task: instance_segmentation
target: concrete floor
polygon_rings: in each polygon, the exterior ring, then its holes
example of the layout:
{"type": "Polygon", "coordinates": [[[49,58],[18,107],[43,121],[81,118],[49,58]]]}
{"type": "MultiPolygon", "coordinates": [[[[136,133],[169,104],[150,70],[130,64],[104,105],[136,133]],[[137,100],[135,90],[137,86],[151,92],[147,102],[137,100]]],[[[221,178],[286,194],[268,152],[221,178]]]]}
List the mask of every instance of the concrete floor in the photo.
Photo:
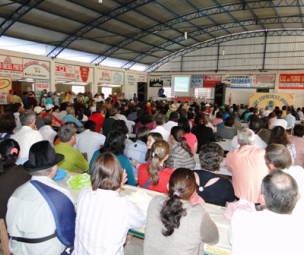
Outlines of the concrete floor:
{"type": "Polygon", "coordinates": [[[124,251],[125,255],[142,255],[143,253],[143,239],[133,236],[128,244],[124,247],[124,251]]]}

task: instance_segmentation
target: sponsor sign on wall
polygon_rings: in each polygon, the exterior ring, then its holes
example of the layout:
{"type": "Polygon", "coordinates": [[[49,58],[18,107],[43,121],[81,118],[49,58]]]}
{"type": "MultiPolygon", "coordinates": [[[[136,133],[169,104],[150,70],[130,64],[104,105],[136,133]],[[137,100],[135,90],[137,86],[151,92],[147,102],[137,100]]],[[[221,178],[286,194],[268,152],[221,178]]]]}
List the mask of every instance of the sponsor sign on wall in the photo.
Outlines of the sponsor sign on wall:
{"type": "Polygon", "coordinates": [[[199,88],[203,87],[204,76],[202,75],[191,75],[191,78],[190,87],[194,87],[199,88]]]}
{"type": "Polygon", "coordinates": [[[10,77],[0,77],[0,102],[1,106],[3,104],[7,104],[7,98],[8,92],[12,87],[12,82],[10,77]]]}
{"type": "Polygon", "coordinates": [[[304,74],[280,74],[279,79],[279,89],[304,89],[304,74]]]}
{"type": "Polygon", "coordinates": [[[92,68],[85,66],[77,66],[60,63],[55,63],[55,79],[61,81],[71,81],[82,82],[93,83],[93,68],[92,68]]]}
{"type": "Polygon", "coordinates": [[[98,68],[97,67],[96,76],[95,74],[97,84],[100,85],[105,83],[106,84],[111,84],[112,82],[112,80],[111,71],[98,68]]]}
{"type": "Polygon", "coordinates": [[[41,79],[45,79],[49,80],[50,78],[50,62],[46,61],[42,61],[34,59],[23,59],[23,76],[27,78],[31,78],[36,79],[34,78],[41,79]]]}
{"type": "Polygon", "coordinates": [[[8,76],[12,79],[14,80],[21,79],[23,75],[23,59],[19,57],[17,57],[6,55],[0,55],[0,76],[8,76]]]}
{"type": "Polygon", "coordinates": [[[221,83],[222,79],[222,76],[218,75],[206,75],[204,76],[203,87],[210,88],[214,88],[217,83],[221,83]]]}
{"type": "Polygon", "coordinates": [[[264,108],[269,105],[270,109],[272,109],[277,106],[281,108],[283,106],[294,105],[294,102],[295,98],[294,94],[282,93],[251,93],[249,101],[249,106],[252,107],[264,108]]]}
{"type": "Polygon", "coordinates": [[[163,86],[165,87],[169,87],[171,86],[171,82],[172,76],[150,76],[149,86],[152,87],[159,87],[163,86]]]}

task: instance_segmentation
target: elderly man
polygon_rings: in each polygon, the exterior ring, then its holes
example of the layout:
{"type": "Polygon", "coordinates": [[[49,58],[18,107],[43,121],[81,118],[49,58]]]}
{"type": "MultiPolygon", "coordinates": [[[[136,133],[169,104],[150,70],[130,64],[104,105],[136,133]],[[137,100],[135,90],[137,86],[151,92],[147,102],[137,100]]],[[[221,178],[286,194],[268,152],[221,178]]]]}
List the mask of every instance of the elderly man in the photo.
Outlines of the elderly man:
{"type": "Polygon", "coordinates": [[[226,157],[226,164],[227,168],[232,174],[232,181],[236,197],[239,198],[243,198],[253,203],[259,203],[260,193],[261,186],[262,180],[268,173],[268,168],[264,160],[265,150],[254,147],[255,135],[253,131],[249,129],[245,128],[239,132],[238,137],[238,141],[240,148],[232,152],[229,152],[226,157]]]}
{"type": "Polygon", "coordinates": [[[271,144],[267,146],[265,156],[266,164],[271,172],[274,169],[278,169],[283,171],[289,174],[296,180],[301,196],[293,212],[294,214],[303,215],[304,213],[304,196],[304,182],[304,170],[302,166],[296,165],[292,165],[292,160],[291,155],[289,151],[286,146],[279,144],[271,144]]]}
{"type": "Polygon", "coordinates": [[[69,191],[61,188],[52,180],[57,172],[57,164],[63,159],[63,155],[56,153],[48,141],[41,141],[32,145],[29,151],[29,160],[23,165],[25,169],[29,171],[32,176],[31,180],[17,188],[10,198],[8,204],[8,209],[6,217],[7,229],[10,237],[9,244],[9,249],[12,254],[24,254],[39,255],[43,254],[48,255],[61,254],[67,245],[72,245],[74,240],[75,218],[76,216],[73,203],[73,199],[69,191]],[[62,242],[62,236],[69,240],[69,244],[62,242]],[[58,215],[59,219],[55,224],[54,215],[58,215]],[[55,195],[56,200],[53,200],[53,195],[55,195]],[[64,225],[60,224],[62,221],[64,225]]]}
{"type": "Polygon", "coordinates": [[[77,172],[85,172],[89,170],[89,165],[83,154],[79,151],[73,148],[73,147],[76,143],[76,139],[75,128],[71,125],[67,125],[61,127],[58,132],[58,136],[61,142],[54,147],[56,152],[64,155],[66,157],[59,163],[59,167],[60,167],[68,171],[79,173],[77,172]]]}
{"type": "Polygon", "coordinates": [[[48,114],[43,117],[44,125],[39,130],[39,131],[43,137],[44,140],[48,140],[53,147],[55,137],[57,136],[57,132],[53,130],[53,120],[54,116],[52,114],[48,114]]]}
{"type": "Polygon", "coordinates": [[[11,138],[17,141],[20,147],[20,151],[19,158],[16,164],[20,164],[26,161],[28,157],[30,147],[35,143],[39,141],[42,141],[43,139],[42,135],[37,130],[35,123],[36,121],[36,117],[33,111],[29,110],[24,110],[24,111],[20,113],[20,120],[22,125],[21,129],[11,136],[11,138]]]}
{"type": "Polygon", "coordinates": [[[303,247],[303,241],[301,233],[303,230],[303,220],[291,214],[297,202],[299,195],[297,184],[293,177],[279,170],[274,170],[263,179],[261,189],[262,193],[261,200],[265,208],[263,211],[256,212],[252,212],[240,209],[235,212],[232,218],[229,234],[230,242],[232,246],[232,253],[235,255],[277,254],[275,255],[296,254],[300,254],[303,247]]]}

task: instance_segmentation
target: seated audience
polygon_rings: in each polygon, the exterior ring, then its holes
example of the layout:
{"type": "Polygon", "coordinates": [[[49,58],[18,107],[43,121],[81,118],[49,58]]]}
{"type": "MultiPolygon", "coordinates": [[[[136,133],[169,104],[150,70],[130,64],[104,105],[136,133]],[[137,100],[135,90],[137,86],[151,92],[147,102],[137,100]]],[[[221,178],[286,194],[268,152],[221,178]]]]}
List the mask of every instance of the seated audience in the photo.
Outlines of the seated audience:
{"type": "Polygon", "coordinates": [[[59,145],[58,143],[54,148],[56,152],[64,155],[64,159],[59,163],[59,167],[64,169],[65,170],[72,172],[78,173],[87,172],[89,168],[89,165],[83,154],[79,151],[73,148],[73,147],[76,143],[76,134],[74,126],[71,125],[61,126],[58,132],[58,136],[60,141],[59,145]]]}
{"type": "Polygon", "coordinates": [[[77,204],[76,230],[74,255],[93,254],[120,254],[124,254],[123,247],[129,229],[137,229],[141,227],[145,224],[145,216],[141,210],[131,202],[124,197],[120,197],[119,192],[127,177],[125,172],[122,168],[116,156],[109,152],[104,152],[97,157],[92,167],[92,176],[91,178],[92,186],[82,190],[79,196],[77,204]]]}
{"type": "Polygon", "coordinates": [[[250,129],[245,128],[240,131],[238,135],[238,141],[240,148],[234,151],[229,152],[226,156],[226,166],[228,171],[232,173],[232,182],[236,197],[245,199],[253,203],[260,203],[260,191],[262,179],[268,174],[268,168],[266,164],[264,159],[265,151],[264,149],[255,148],[254,145],[255,136],[254,132],[250,129]]]}
{"type": "Polygon", "coordinates": [[[225,139],[232,139],[236,134],[237,136],[237,131],[234,126],[234,117],[230,116],[225,120],[223,127],[218,127],[217,130],[217,135],[222,138],[225,139]]]}
{"type": "Polygon", "coordinates": [[[43,138],[43,140],[48,140],[53,147],[55,137],[57,136],[57,132],[53,130],[52,126],[53,122],[53,117],[55,117],[51,114],[48,114],[43,117],[44,125],[39,130],[39,131],[43,138]]]}
{"type": "Polygon", "coordinates": [[[197,186],[197,191],[198,195],[202,197],[206,203],[217,204],[215,205],[225,206],[227,202],[231,202],[235,200],[234,190],[231,181],[218,175],[217,173],[220,168],[220,165],[223,160],[224,155],[224,151],[218,144],[214,143],[207,143],[200,148],[199,156],[201,168],[201,170],[194,170],[195,174],[197,186]]]}
{"type": "Polygon", "coordinates": [[[160,133],[150,132],[147,138],[147,146],[146,161],[149,162],[153,159],[152,158],[151,148],[154,142],[163,140],[163,138],[161,134],[160,133]]]}
{"type": "Polygon", "coordinates": [[[190,147],[193,154],[196,154],[197,150],[198,144],[196,136],[192,133],[190,132],[191,130],[189,122],[187,118],[183,117],[181,117],[178,121],[178,126],[182,127],[185,133],[183,137],[185,138],[189,146],[190,147]]]}
{"type": "Polygon", "coordinates": [[[194,174],[191,170],[184,168],[178,168],[171,176],[169,183],[169,192],[168,196],[157,196],[152,199],[149,206],[145,231],[144,250],[144,254],[181,254],[185,255],[204,254],[204,243],[211,244],[216,244],[219,240],[219,233],[217,227],[208,214],[202,205],[198,204],[193,205],[190,201],[193,196],[196,192],[196,187],[194,174]]]}
{"type": "Polygon", "coordinates": [[[113,108],[108,111],[109,117],[104,120],[103,125],[103,133],[107,138],[107,136],[113,129],[113,124],[117,118],[117,114],[118,112],[116,108],[113,108]]]}
{"type": "Polygon", "coordinates": [[[179,116],[178,112],[174,111],[175,112],[171,112],[169,118],[168,122],[167,122],[162,126],[169,132],[170,132],[172,128],[173,127],[178,125],[178,122],[179,116]]]}
{"type": "Polygon", "coordinates": [[[133,144],[134,143],[133,141],[129,139],[129,131],[127,126],[124,120],[123,120],[118,119],[114,121],[111,131],[117,130],[122,132],[126,137],[125,142],[125,148],[124,152],[125,156],[127,152],[126,150],[128,147],[128,146],[133,144]]]}
{"type": "Polygon", "coordinates": [[[81,128],[83,125],[75,116],[75,111],[73,107],[70,107],[67,112],[67,115],[64,117],[63,117],[62,121],[63,123],[72,122],[76,124],[77,128],[81,128]]]}
{"type": "MultiPolygon", "coordinates": [[[[88,120],[93,120],[91,121],[95,122],[96,126],[95,130],[97,133],[101,133],[101,132],[105,118],[105,116],[107,112],[107,108],[104,106],[99,102],[96,105],[96,110],[91,114],[93,115],[89,116],[88,120]]],[[[93,102],[95,102],[94,100],[93,102]]]]}
{"type": "Polygon", "coordinates": [[[151,155],[152,159],[150,163],[142,164],[138,168],[138,182],[140,187],[156,191],[163,193],[168,193],[167,185],[170,177],[173,171],[173,170],[169,168],[165,168],[165,162],[169,155],[169,144],[165,141],[160,141],[154,142],[151,148],[151,155]]]}
{"type": "Polygon", "coordinates": [[[304,131],[304,126],[300,124],[296,124],[293,130],[293,136],[291,136],[289,137],[290,143],[295,145],[296,154],[295,157],[294,165],[298,165],[302,167],[304,166],[304,137],[303,139],[304,131]]]}
{"type": "Polygon", "coordinates": [[[155,117],[155,121],[157,126],[155,127],[157,128],[152,129],[151,132],[155,132],[160,133],[165,141],[168,141],[170,133],[170,132],[165,129],[164,126],[166,119],[164,114],[160,113],[158,113],[155,117]]]}
{"type": "Polygon", "coordinates": [[[129,159],[123,154],[125,147],[125,142],[126,138],[125,134],[118,130],[114,130],[109,133],[106,139],[103,147],[102,147],[94,153],[90,162],[90,172],[92,173],[93,167],[92,169],[95,160],[98,156],[99,155],[104,152],[110,152],[114,154],[116,156],[120,163],[122,168],[126,170],[128,181],[127,179],[127,184],[134,186],[138,185],[137,184],[133,171],[133,169],[129,159]]]}
{"type": "Polygon", "coordinates": [[[219,110],[216,114],[216,117],[211,120],[211,124],[216,127],[218,127],[219,124],[223,123],[223,113],[220,111],[219,110]]]}
{"type": "Polygon", "coordinates": [[[282,111],[278,109],[279,110],[274,110],[275,116],[276,117],[274,117],[269,120],[270,124],[269,125],[269,129],[273,129],[274,127],[279,126],[283,127],[285,130],[287,127],[287,121],[281,118],[284,116],[282,115],[283,113],[282,111]]]}
{"type": "Polygon", "coordinates": [[[292,111],[290,107],[287,107],[286,114],[283,118],[287,123],[287,128],[285,129],[293,129],[295,125],[296,121],[296,118],[293,116],[291,111],[292,111]]]}
{"type": "Polygon", "coordinates": [[[303,222],[291,214],[298,200],[299,193],[296,181],[290,175],[278,170],[274,170],[263,179],[261,187],[261,201],[265,208],[264,211],[252,212],[240,209],[234,212],[231,222],[229,237],[232,248],[232,254],[237,255],[276,254],[276,255],[295,254],[299,254],[302,249],[302,238],[300,234],[303,228],[303,222]]]}
{"type": "Polygon", "coordinates": [[[166,160],[165,165],[168,168],[176,169],[182,167],[190,169],[194,169],[196,164],[193,154],[191,150],[191,149],[187,143],[187,140],[183,137],[185,133],[182,127],[174,126],[176,127],[172,127],[170,134],[169,141],[172,146],[171,147],[168,159],[166,160]]]}
{"type": "Polygon", "coordinates": [[[13,114],[7,112],[7,113],[5,112],[0,119],[0,141],[6,139],[10,138],[13,133],[15,128],[16,128],[16,123],[15,118],[13,114]]]}
{"type": "Polygon", "coordinates": [[[152,116],[145,110],[139,109],[137,112],[137,118],[136,122],[137,122],[135,126],[135,134],[139,128],[143,126],[147,127],[150,131],[156,128],[156,124],[152,116]]]}

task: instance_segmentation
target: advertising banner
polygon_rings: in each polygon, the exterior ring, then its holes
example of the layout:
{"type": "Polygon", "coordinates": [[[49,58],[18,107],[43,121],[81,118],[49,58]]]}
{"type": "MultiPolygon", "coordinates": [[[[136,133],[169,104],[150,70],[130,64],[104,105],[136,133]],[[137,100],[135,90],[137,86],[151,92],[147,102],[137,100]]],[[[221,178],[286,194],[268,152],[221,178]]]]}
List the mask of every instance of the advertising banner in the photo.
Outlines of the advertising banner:
{"type": "Polygon", "coordinates": [[[93,68],[92,68],[85,66],[77,66],[60,63],[55,63],[55,79],[58,81],[71,81],[82,82],[93,83],[93,68]]]}
{"type": "Polygon", "coordinates": [[[118,85],[124,85],[124,74],[123,72],[113,71],[112,72],[112,78],[113,84],[118,85]]]}
{"type": "Polygon", "coordinates": [[[23,75],[23,59],[19,57],[10,56],[6,55],[0,55],[0,76],[8,76],[12,79],[14,80],[21,79],[23,75]]]}
{"type": "Polygon", "coordinates": [[[267,88],[271,89],[275,88],[275,75],[253,75],[252,83],[252,87],[257,88],[267,88]]]}
{"type": "Polygon", "coordinates": [[[46,61],[42,61],[33,59],[23,59],[23,77],[30,78],[46,79],[49,80],[50,78],[50,62],[46,61]]]}
{"type": "Polygon", "coordinates": [[[280,74],[279,79],[279,89],[304,89],[304,74],[280,74]]]}
{"type": "Polygon", "coordinates": [[[108,84],[112,84],[112,80],[111,71],[98,68],[96,70],[95,81],[96,81],[98,85],[105,84],[103,83],[108,84]]]}
{"type": "Polygon", "coordinates": [[[163,86],[166,87],[171,87],[171,82],[172,76],[150,76],[149,87],[159,87],[163,86]]]}
{"type": "Polygon", "coordinates": [[[285,106],[294,105],[294,101],[295,99],[294,94],[282,93],[251,93],[249,101],[249,106],[251,107],[264,108],[268,105],[270,109],[274,109],[277,106],[281,108],[281,107],[285,105],[285,106]]]}
{"type": "Polygon", "coordinates": [[[0,105],[7,104],[7,98],[8,92],[12,87],[12,82],[10,77],[0,77],[0,105]]]}
{"type": "Polygon", "coordinates": [[[230,78],[230,87],[233,88],[248,88],[252,87],[252,76],[248,75],[231,75],[230,78]]]}
{"type": "Polygon", "coordinates": [[[37,90],[41,90],[46,89],[48,92],[50,89],[50,84],[49,80],[38,80],[37,78],[36,83],[36,88],[37,90]]]}
{"type": "MultiPolygon", "coordinates": [[[[137,82],[147,82],[147,75],[137,75],[137,82]]],[[[171,82],[171,79],[170,80],[171,82]]]]}
{"type": "Polygon", "coordinates": [[[204,76],[202,75],[191,75],[191,78],[190,87],[194,87],[199,88],[203,87],[204,76]]]}
{"type": "Polygon", "coordinates": [[[137,85],[137,79],[136,74],[127,74],[126,77],[126,85],[132,85],[130,86],[137,85]]]}
{"type": "Polygon", "coordinates": [[[221,83],[222,79],[222,76],[219,75],[209,76],[206,75],[204,76],[203,87],[210,88],[214,88],[217,83],[221,83]]]}

